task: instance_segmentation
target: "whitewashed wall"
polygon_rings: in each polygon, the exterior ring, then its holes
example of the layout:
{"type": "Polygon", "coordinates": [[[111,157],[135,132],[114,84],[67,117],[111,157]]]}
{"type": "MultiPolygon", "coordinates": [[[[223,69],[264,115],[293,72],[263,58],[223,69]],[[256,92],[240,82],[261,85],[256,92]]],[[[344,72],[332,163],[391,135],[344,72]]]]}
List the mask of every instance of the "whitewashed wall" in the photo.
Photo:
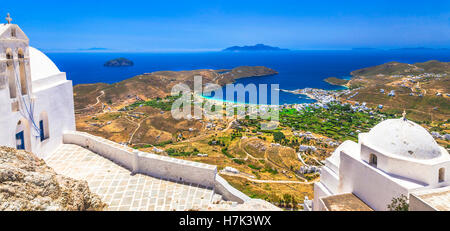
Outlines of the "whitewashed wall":
{"type": "MultiPolygon", "coordinates": [[[[9,100],[9,96],[7,96],[8,100],[0,102],[0,127],[2,128],[0,134],[0,145],[16,148],[16,136],[18,122],[21,121],[23,127],[25,127],[25,137],[27,150],[32,152],[43,159],[58,148],[62,143],[64,131],[71,131],[75,130],[75,123],[73,97],[72,82],[66,80],[54,86],[33,93],[35,100],[33,111],[34,121],[39,127],[40,114],[45,111],[48,115],[49,127],[49,139],[45,140],[41,142],[38,131],[34,129],[31,121],[25,118],[29,117],[24,115],[20,112],[12,112],[9,100]]],[[[28,109],[23,109],[22,111],[30,110],[30,101],[25,97],[26,104],[28,109]]],[[[0,97],[4,97],[9,91],[0,91],[0,97]]]]}
{"type": "Polygon", "coordinates": [[[69,144],[75,144],[86,148],[102,156],[103,156],[128,169],[134,173],[139,173],[160,178],[197,184],[207,187],[213,188],[215,183],[215,179],[217,172],[217,167],[200,163],[188,161],[141,152],[130,149],[108,140],[85,133],[79,132],[67,132],[64,136],[64,143],[69,144]]]}
{"type": "Polygon", "coordinates": [[[142,152],[129,148],[103,138],[92,135],[84,132],[69,131],[64,133],[64,138],[63,142],[67,144],[75,144],[86,148],[124,167],[128,169],[134,173],[138,173],[160,178],[196,184],[209,188],[213,188],[216,193],[222,195],[223,199],[240,203],[244,203],[252,199],[247,196],[233,187],[225,180],[217,174],[217,167],[212,165],[189,161],[142,152]]]}
{"type": "Polygon", "coordinates": [[[387,210],[387,205],[391,204],[393,198],[403,195],[408,196],[409,194],[409,189],[392,180],[390,177],[379,170],[372,167],[365,162],[360,160],[357,156],[354,157],[344,152],[341,152],[341,163],[339,176],[341,180],[340,188],[339,192],[351,192],[358,197],[373,209],[379,211],[387,210]]]}
{"type": "Polygon", "coordinates": [[[237,203],[244,203],[252,199],[246,195],[233,187],[228,183],[225,179],[218,175],[216,175],[215,182],[215,192],[221,195],[226,200],[239,202],[237,203]]]}
{"type": "Polygon", "coordinates": [[[325,211],[326,209],[321,198],[326,197],[333,195],[332,193],[328,191],[328,189],[320,182],[318,182],[314,184],[314,192],[313,207],[313,211],[325,211]]]}
{"type": "Polygon", "coordinates": [[[450,174],[450,156],[446,153],[437,158],[426,160],[409,159],[400,157],[395,158],[392,156],[386,155],[378,151],[363,144],[361,144],[361,159],[367,163],[369,163],[369,158],[370,154],[375,154],[377,157],[377,168],[378,168],[390,174],[399,176],[434,187],[440,187],[448,185],[450,181],[448,181],[450,174]],[[439,168],[446,168],[446,182],[441,183],[438,181],[439,177],[439,168]]]}

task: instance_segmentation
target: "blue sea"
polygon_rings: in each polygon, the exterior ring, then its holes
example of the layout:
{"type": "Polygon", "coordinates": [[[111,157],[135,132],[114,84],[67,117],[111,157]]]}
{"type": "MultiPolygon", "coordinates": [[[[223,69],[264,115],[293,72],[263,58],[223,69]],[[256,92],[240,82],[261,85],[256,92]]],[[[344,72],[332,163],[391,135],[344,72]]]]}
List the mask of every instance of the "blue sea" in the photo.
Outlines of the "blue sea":
{"type": "MultiPolygon", "coordinates": [[[[74,85],[99,82],[110,83],[118,82],[140,74],[166,70],[176,71],[202,69],[230,69],[240,66],[265,66],[276,70],[280,74],[273,76],[244,78],[236,81],[245,85],[250,83],[259,84],[279,84],[279,89],[294,90],[309,87],[333,90],[342,89],[342,87],[330,85],[322,80],[329,77],[349,78],[351,72],[358,69],[382,64],[387,62],[394,61],[409,63],[423,62],[431,60],[450,62],[450,50],[412,50],[406,51],[360,50],[337,51],[301,51],[279,52],[237,53],[221,52],[189,53],[46,53],[53,60],[60,70],[66,72],[68,79],[72,80],[74,85]],[[104,67],[103,65],[106,61],[123,56],[133,61],[135,65],[131,67],[104,67]]],[[[279,104],[306,103],[312,102],[312,100],[302,96],[280,91],[279,104]]]]}

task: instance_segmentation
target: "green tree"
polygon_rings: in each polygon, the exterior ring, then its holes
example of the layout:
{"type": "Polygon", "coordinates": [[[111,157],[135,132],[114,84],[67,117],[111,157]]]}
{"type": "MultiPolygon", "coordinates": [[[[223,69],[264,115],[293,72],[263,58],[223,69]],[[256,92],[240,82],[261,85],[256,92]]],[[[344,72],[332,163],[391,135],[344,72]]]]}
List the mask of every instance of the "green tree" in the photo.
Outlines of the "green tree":
{"type": "Polygon", "coordinates": [[[274,141],[277,143],[281,143],[282,140],[285,139],[285,135],[281,132],[275,132],[273,133],[274,141]]]}
{"type": "Polygon", "coordinates": [[[292,207],[295,211],[296,209],[297,211],[298,203],[294,196],[292,196],[292,207]]]}
{"type": "Polygon", "coordinates": [[[283,196],[283,200],[285,203],[285,207],[289,208],[291,204],[292,200],[292,196],[289,194],[284,194],[283,196]]]}
{"type": "Polygon", "coordinates": [[[399,197],[395,198],[393,198],[391,204],[388,205],[388,209],[391,211],[409,211],[409,203],[408,198],[404,195],[403,194],[399,197]]]}

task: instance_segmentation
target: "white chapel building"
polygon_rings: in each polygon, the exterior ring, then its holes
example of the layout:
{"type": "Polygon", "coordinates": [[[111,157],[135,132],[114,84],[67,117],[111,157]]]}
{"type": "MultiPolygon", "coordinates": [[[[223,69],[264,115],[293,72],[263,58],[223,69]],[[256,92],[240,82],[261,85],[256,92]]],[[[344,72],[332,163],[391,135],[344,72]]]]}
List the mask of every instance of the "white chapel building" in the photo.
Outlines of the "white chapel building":
{"type": "Polygon", "coordinates": [[[325,162],[325,166],[321,170],[321,179],[314,187],[314,199],[311,208],[316,211],[369,210],[387,210],[393,199],[403,195],[409,198],[410,210],[450,210],[450,165],[450,157],[448,152],[436,142],[425,128],[404,118],[386,120],[378,124],[367,133],[360,133],[358,143],[347,141],[340,145],[325,162]]]}
{"type": "Polygon", "coordinates": [[[44,54],[38,50],[29,46],[29,40],[23,31],[16,24],[10,24],[11,19],[8,15],[8,23],[0,25],[0,142],[0,146],[7,146],[32,152],[44,159],[46,154],[51,153],[62,144],[63,131],[75,131],[75,121],[72,82],[66,79],[66,74],[60,71],[54,63],[44,54]]]}

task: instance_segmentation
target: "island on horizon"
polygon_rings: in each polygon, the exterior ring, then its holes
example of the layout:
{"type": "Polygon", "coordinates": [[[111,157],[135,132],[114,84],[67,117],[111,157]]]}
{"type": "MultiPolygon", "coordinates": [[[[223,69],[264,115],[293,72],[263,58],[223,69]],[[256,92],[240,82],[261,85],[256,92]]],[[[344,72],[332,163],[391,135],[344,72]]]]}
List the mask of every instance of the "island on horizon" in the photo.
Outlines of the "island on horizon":
{"type": "Polygon", "coordinates": [[[106,67],[126,67],[133,66],[134,64],[131,60],[127,59],[122,57],[123,58],[118,58],[107,61],[104,65],[106,67]]]}
{"type": "Polygon", "coordinates": [[[288,49],[283,49],[278,47],[274,47],[263,44],[257,44],[253,46],[235,46],[229,47],[221,51],[223,51],[230,52],[228,51],[235,52],[246,52],[265,51],[291,51],[288,49]]]}

